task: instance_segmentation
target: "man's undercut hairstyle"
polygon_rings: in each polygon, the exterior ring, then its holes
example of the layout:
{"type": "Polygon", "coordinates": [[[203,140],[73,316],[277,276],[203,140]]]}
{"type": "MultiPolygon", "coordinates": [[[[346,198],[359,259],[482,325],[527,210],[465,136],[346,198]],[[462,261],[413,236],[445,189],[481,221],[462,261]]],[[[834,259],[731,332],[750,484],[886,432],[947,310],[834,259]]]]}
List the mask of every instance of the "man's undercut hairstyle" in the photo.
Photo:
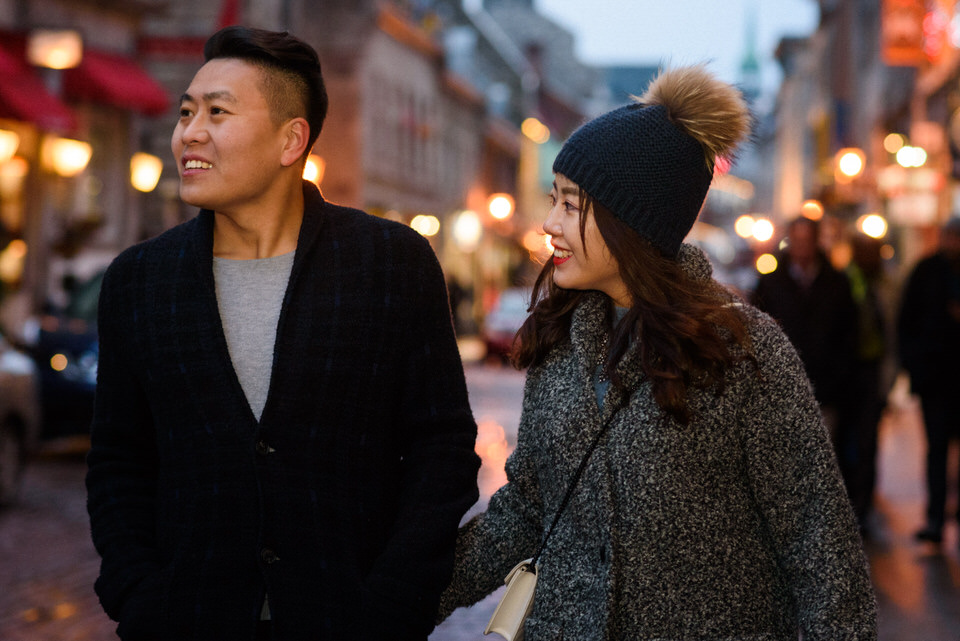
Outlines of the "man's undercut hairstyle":
{"type": "Polygon", "coordinates": [[[208,39],[204,48],[205,61],[220,58],[236,58],[261,68],[261,89],[270,107],[271,113],[276,125],[300,115],[306,119],[310,128],[307,151],[312,148],[322,128],[328,106],[328,99],[323,79],[318,55],[311,46],[286,32],[277,32],[241,26],[231,26],[220,30],[208,39]]]}

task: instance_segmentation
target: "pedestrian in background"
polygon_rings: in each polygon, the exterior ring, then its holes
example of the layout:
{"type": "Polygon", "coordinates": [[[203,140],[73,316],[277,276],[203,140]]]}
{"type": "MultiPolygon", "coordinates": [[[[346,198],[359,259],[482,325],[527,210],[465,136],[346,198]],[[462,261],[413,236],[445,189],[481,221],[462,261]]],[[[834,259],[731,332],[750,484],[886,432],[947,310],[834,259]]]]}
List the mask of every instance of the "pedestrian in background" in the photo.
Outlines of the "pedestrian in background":
{"type": "Polygon", "coordinates": [[[786,250],[780,253],[776,270],[759,278],[751,300],[755,305],[778,321],[799,354],[813,387],[831,435],[835,441],[840,428],[841,407],[852,391],[851,383],[855,365],[857,342],[857,314],[847,277],[832,266],[826,254],[820,247],[820,223],[802,216],[794,219],[788,225],[786,250]]]}
{"type": "Polygon", "coordinates": [[[519,333],[514,362],[528,371],[516,449],[506,463],[508,482],[492,497],[488,509],[461,528],[453,582],[442,600],[441,617],[494,591],[517,562],[532,555],[551,528],[578,467],[588,461],[540,556],[535,601],[524,628],[525,639],[796,639],[800,631],[806,641],[876,638],[875,604],[861,543],[824,424],[801,362],[777,324],[714,281],[705,254],[682,241],[694,223],[710,185],[716,160],[732,151],[749,130],[749,113],[738,91],[697,66],[662,72],[639,101],[591,120],[572,135],[555,160],[550,212],[543,226],[556,250],[536,281],[531,314],[519,333]],[[585,458],[591,442],[600,443],[592,457],[585,458]]]}
{"type": "Polygon", "coordinates": [[[915,534],[918,540],[940,544],[946,515],[948,448],[951,440],[960,436],[960,397],[957,386],[958,368],[960,364],[960,218],[952,218],[941,228],[938,251],[918,262],[911,272],[902,296],[897,329],[901,364],[909,374],[912,391],[919,396],[927,441],[926,472],[927,507],[925,525],[915,534]]]}
{"type": "Polygon", "coordinates": [[[876,463],[879,425],[893,381],[891,325],[887,318],[892,304],[892,285],[885,275],[881,253],[883,242],[857,231],[851,239],[852,258],[845,272],[849,282],[857,316],[857,341],[849,395],[842,401],[837,442],[840,466],[863,536],[869,535],[869,519],[873,506],[873,498],[876,482],[876,463]]]}
{"type": "Polygon", "coordinates": [[[180,172],[180,198],[202,210],[194,219],[122,253],[105,273],[99,311],[100,363],[87,482],[93,542],[103,559],[95,590],[124,640],[357,639],[425,640],[432,629],[441,591],[450,578],[457,524],[477,498],[476,424],[472,418],[441,270],[429,243],[408,227],[326,202],[314,185],[301,179],[305,160],[319,134],[328,104],[318,59],[312,47],[288,34],[231,26],[213,35],[205,45],[205,61],[183,96],[171,146],[180,172]]]}

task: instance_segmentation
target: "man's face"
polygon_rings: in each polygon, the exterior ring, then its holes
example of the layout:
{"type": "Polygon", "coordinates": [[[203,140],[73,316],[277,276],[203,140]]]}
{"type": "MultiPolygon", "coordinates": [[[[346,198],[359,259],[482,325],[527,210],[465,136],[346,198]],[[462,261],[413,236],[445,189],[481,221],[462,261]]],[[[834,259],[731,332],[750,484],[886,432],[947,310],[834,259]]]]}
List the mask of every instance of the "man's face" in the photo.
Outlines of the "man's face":
{"type": "Polygon", "coordinates": [[[182,99],[179,119],[173,134],[171,144],[180,176],[180,196],[185,203],[228,214],[243,208],[258,207],[270,192],[275,177],[282,167],[280,157],[285,137],[283,128],[274,125],[268,104],[260,89],[260,69],[241,60],[226,58],[210,60],[198,71],[182,99]]]}

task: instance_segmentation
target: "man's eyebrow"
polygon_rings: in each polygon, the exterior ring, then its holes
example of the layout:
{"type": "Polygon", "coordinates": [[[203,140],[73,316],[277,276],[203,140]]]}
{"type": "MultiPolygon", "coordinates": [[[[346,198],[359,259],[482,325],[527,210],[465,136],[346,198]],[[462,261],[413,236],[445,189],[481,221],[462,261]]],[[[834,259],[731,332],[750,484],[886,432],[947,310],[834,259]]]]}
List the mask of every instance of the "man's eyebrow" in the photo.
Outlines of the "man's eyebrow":
{"type": "MultiPolygon", "coordinates": [[[[204,102],[210,102],[220,100],[227,101],[233,103],[237,102],[235,96],[230,92],[226,90],[220,90],[203,94],[202,98],[204,102]]],[[[181,103],[186,102],[196,102],[196,99],[188,93],[184,93],[181,97],[181,103]]]]}

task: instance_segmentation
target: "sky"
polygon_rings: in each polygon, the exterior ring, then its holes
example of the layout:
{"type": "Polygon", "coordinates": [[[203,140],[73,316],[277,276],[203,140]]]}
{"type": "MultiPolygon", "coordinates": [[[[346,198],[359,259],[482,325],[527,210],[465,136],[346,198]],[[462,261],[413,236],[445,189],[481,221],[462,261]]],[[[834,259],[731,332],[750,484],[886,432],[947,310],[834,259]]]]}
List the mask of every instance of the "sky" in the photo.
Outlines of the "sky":
{"type": "Polygon", "coordinates": [[[539,11],[575,34],[578,57],[585,63],[595,65],[668,63],[674,65],[704,63],[724,80],[734,83],[739,81],[739,68],[747,49],[746,31],[752,13],[756,31],[756,54],[761,65],[764,89],[773,92],[782,76],[773,55],[782,36],[808,36],[815,30],[819,17],[819,3],[815,0],[588,0],[534,0],[539,11]]]}

